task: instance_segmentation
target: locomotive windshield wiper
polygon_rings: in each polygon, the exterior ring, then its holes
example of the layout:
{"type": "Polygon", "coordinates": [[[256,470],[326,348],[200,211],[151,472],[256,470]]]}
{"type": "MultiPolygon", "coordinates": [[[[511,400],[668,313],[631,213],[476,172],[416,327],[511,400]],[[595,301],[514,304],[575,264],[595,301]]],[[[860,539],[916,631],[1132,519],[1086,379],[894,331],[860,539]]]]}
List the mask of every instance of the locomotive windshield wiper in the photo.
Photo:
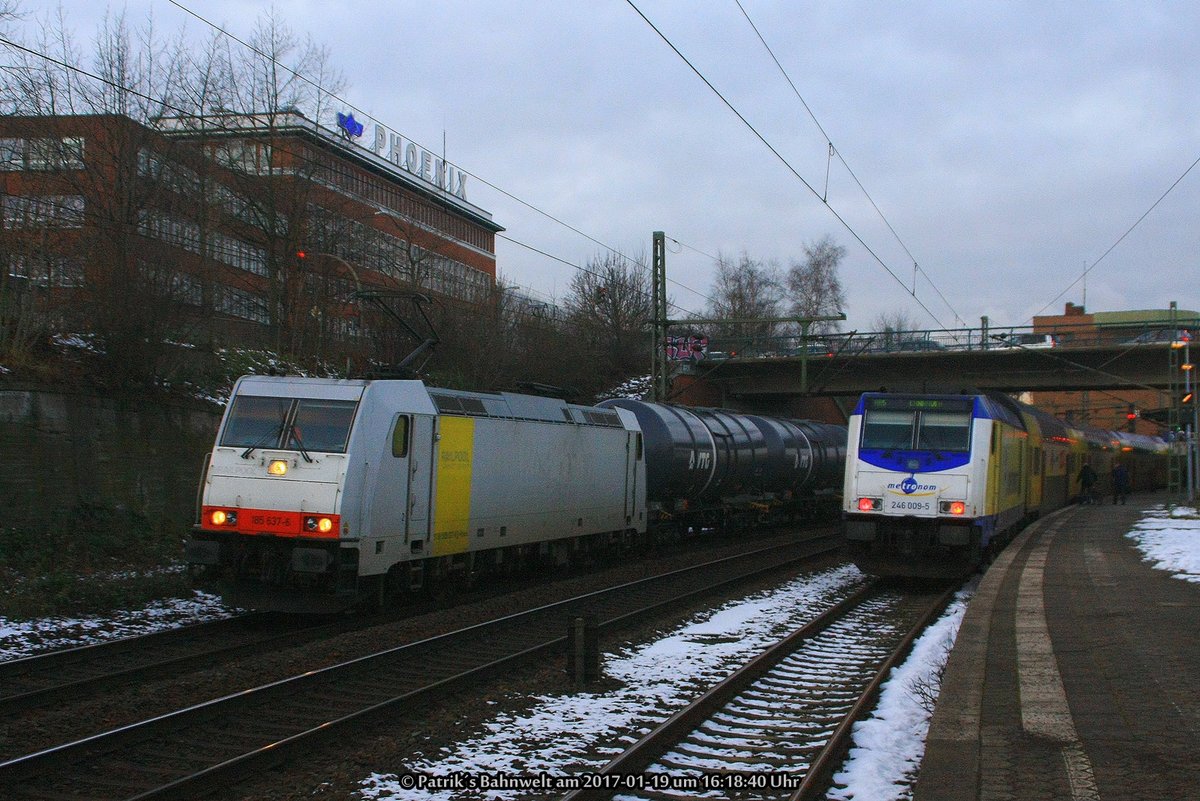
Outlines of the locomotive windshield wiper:
{"type": "Polygon", "coordinates": [[[302,439],[297,426],[293,424],[290,431],[290,436],[294,439],[303,458],[309,463],[314,462],[304,447],[302,439]]]}
{"type": "Polygon", "coordinates": [[[245,459],[249,459],[252,452],[266,444],[273,439],[278,440],[279,432],[278,428],[276,431],[267,434],[250,446],[241,454],[241,458],[245,459]]]}

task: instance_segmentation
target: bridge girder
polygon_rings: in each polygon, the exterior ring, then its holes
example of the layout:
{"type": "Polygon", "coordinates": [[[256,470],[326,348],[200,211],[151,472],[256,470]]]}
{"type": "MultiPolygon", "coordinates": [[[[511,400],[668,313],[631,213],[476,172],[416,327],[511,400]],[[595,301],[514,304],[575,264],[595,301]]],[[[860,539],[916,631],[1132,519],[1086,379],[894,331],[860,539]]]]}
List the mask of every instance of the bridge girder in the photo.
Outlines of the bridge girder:
{"type": "MultiPolygon", "coordinates": [[[[1069,391],[1151,389],[1168,391],[1170,374],[1167,345],[1073,347],[1041,350],[1010,348],[992,350],[846,354],[808,359],[809,396],[854,396],[883,388],[894,391],[957,391],[961,389],[993,390],[1011,393],[1027,391],[1069,391]]],[[[697,364],[690,369],[695,378],[718,386],[727,398],[801,398],[801,365],[798,357],[772,358],[738,358],[697,364]]]]}

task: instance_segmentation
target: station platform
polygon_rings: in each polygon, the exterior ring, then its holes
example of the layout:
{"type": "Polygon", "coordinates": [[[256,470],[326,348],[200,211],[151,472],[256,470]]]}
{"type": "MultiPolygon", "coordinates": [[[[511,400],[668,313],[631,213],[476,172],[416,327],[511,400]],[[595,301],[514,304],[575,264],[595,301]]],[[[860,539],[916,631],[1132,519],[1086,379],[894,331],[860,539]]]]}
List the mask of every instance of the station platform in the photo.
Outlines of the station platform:
{"type": "Polygon", "coordinates": [[[993,562],[969,605],[946,668],[914,794],[916,801],[1168,800],[1200,799],[1200,585],[1174,578],[1144,561],[1127,534],[1149,506],[1166,503],[1166,495],[1132,495],[1127,506],[1104,504],[1067,507],[1032,524],[993,562]]]}

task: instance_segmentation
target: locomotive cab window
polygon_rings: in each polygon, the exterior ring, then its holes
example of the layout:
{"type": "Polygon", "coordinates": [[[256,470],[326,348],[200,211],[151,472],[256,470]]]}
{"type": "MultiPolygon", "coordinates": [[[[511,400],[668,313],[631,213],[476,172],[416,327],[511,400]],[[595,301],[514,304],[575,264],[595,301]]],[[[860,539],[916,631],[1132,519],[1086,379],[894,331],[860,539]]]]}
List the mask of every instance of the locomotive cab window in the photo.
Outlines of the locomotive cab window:
{"type": "Polygon", "coordinates": [[[309,399],[239,395],[234,401],[219,444],[233,447],[282,449],[309,452],[344,453],[357,405],[356,401],[309,399]]]}
{"type": "Polygon", "coordinates": [[[229,415],[221,441],[221,445],[236,447],[262,447],[277,448],[285,427],[292,400],[287,398],[239,395],[235,400],[229,415]]]}
{"type": "Polygon", "coordinates": [[[344,453],[357,403],[352,401],[313,399],[299,399],[297,403],[293,424],[289,428],[287,449],[331,453],[344,453]]]}
{"type": "Polygon", "coordinates": [[[409,438],[409,417],[401,415],[397,417],[392,434],[392,453],[393,457],[400,458],[408,456],[409,438]]]}
{"type": "Polygon", "coordinates": [[[968,452],[970,447],[971,417],[970,412],[940,412],[926,411],[921,413],[916,449],[957,452],[968,452]]]}
{"type": "Polygon", "coordinates": [[[912,448],[914,427],[917,413],[910,411],[871,409],[865,412],[861,447],[865,449],[899,449],[906,450],[912,448]]]}

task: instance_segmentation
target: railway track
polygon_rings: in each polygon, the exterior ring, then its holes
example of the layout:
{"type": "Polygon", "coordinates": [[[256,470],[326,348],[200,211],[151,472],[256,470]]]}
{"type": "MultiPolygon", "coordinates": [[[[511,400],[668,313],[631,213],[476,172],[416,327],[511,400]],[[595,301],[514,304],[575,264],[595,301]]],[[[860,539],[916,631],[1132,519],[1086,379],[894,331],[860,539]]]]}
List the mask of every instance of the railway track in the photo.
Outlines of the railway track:
{"type": "Polygon", "coordinates": [[[79,647],[58,650],[0,663],[0,716],[9,716],[29,709],[68,701],[109,688],[183,674],[223,660],[284,644],[294,644],[301,639],[310,639],[337,629],[337,624],[320,623],[313,620],[261,613],[256,613],[79,647]]]}
{"type": "Polygon", "coordinates": [[[11,799],[43,799],[70,796],[98,799],[171,798],[209,790],[235,776],[279,761],[299,750],[336,738],[379,717],[461,686],[468,679],[561,648],[568,621],[580,615],[594,615],[602,629],[615,627],[730,585],[834,551],[841,543],[831,532],[796,543],[775,546],[615,587],[416,642],[197,705],[80,740],[0,763],[0,782],[11,799]]]}
{"type": "Polygon", "coordinates": [[[914,640],[952,600],[954,590],[927,594],[903,594],[872,583],[763,653],[659,726],[586,780],[587,786],[565,795],[564,801],[636,801],[696,798],[800,801],[825,796],[832,773],[846,753],[853,724],[871,710],[885,676],[906,656],[914,640]]]}

